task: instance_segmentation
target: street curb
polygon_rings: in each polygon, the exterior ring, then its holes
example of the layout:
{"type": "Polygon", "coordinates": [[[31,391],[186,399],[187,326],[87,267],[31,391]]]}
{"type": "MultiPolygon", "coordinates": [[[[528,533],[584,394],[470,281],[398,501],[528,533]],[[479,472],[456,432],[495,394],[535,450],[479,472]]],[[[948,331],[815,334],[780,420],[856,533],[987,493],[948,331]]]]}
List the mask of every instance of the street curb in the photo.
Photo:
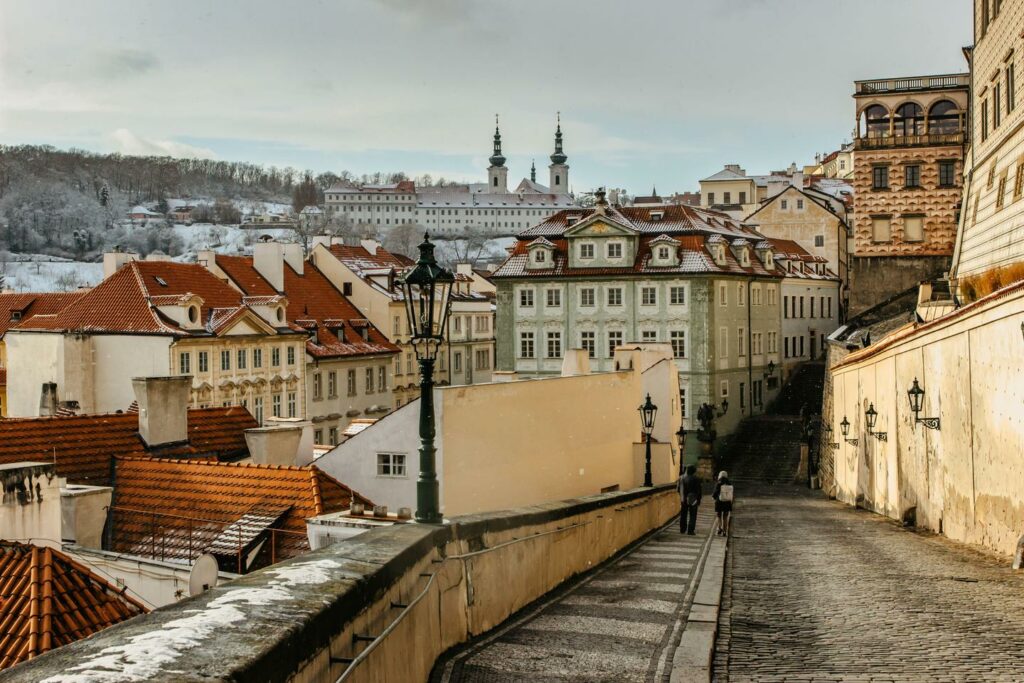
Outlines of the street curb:
{"type": "Polygon", "coordinates": [[[680,641],[673,657],[670,683],[707,683],[711,678],[711,666],[718,621],[725,570],[725,561],[727,549],[727,537],[714,536],[705,559],[700,579],[680,641]]]}

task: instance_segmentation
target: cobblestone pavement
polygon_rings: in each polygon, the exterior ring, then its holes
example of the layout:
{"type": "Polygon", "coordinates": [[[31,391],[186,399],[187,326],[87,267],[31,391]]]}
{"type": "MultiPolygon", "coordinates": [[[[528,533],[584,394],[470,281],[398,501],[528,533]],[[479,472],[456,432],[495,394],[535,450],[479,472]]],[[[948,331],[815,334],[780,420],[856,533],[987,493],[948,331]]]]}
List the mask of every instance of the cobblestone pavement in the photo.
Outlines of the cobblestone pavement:
{"type": "Polygon", "coordinates": [[[787,485],[744,492],[739,485],[716,648],[714,681],[1024,681],[1024,577],[1009,570],[1009,561],[965,548],[939,536],[914,533],[876,515],[826,500],[819,494],[787,485]]]}
{"type": "Polygon", "coordinates": [[[667,681],[669,664],[691,601],[694,573],[710,532],[713,515],[711,504],[704,504],[698,519],[697,536],[680,535],[676,521],[625,555],[566,588],[558,590],[466,648],[440,661],[430,679],[435,683],[531,682],[624,683],[634,681],[667,681]]]}

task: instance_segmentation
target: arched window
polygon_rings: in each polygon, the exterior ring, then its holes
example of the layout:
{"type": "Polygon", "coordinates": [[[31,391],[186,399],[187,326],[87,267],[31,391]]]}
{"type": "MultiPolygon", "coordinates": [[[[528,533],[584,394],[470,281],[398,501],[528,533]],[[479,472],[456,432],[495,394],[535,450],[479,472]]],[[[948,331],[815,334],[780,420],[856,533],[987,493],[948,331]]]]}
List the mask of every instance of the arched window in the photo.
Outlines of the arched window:
{"type": "Polygon", "coordinates": [[[889,132],[889,114],[887,109],[880,105],[873,105],[864,110],[864,133],[867,138],[878,138],[888,136],[889,132]]]}
{"type": "Polygon", "coordinates": [[[896,110],[894,134],[898,136],[915,136],[924,134],[924,119],[923,112],[920,106],[914,103],[905,103],[896,110]]]}
{"type": "Polygon", "coordinates": [[[929,134],[954,134],[960,132],[960,117],[957,106],[952,102],[947,100],[943,100],[936,103],[930,108],[928,116],[929,130],[929,134]]]}

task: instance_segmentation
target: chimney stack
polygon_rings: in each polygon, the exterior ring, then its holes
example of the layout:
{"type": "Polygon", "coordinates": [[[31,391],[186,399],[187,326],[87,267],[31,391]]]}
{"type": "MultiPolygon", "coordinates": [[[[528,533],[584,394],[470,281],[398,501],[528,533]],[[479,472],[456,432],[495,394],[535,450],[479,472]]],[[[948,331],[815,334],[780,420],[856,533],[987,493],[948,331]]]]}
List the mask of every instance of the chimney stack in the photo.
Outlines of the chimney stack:
{"type": "Polygon", "coordinates": [[[139,255],[134,253],[121,251],[120,248],[115,247],[114,251],[104,253],[103,260],[104,279],[109,278],[123,266],[131,261],[138,260],[139,255]]]}
{"type": "Polygon", "coordinates": [[[590,374],[590,363],[589,352],[584,349],[568,349],[563,358],[561,373],[561,377],[566,377],[584,375],[590,374]]]}
{"type": "MultiPolygon", "coordinates": [[[[283,260],[299,275],[303,275],[304,271],[304,255],[302,245],[298,243],[287,243],[282,245],[283,249],[283,260]]],[[[278,291],[283,291],[283,288],[278,291]]]]}
{"type": "Polygon", "coordinates": [[[190,397],[191,376],[168,376],[133,378],[132,383],[139,409],[139,434],[148,448],[188,441],[188,409],[190,397]]]}
{"type": "Polygon", "coordinates": [[[278,426],[254,428],[245,430],[245,441],[253,464],[293,466],[297,464],[303,439],[303,424],[288,424],[278,426]]]}
{"type": "Polygon", "coordinates": [[[39,416],[52,416],[56,414],[57,410],[57,384],[53,382],[47,382],[42,384],[41,395],[39,407],[39,416]]]}
{"type": "Polygon", "coordinates": [[[375,239],[362,239],[360,242],[361,246],[369,253],[375,256],[380,245],[375,239]]]}
{"type": "Polygon", "coordinates": [[[253,265],[259,274],[264,277],[275,290],[280,293],[284,291],[284,244],[272,241],[258,242],[254,245],[253,258],[253,265]]]}

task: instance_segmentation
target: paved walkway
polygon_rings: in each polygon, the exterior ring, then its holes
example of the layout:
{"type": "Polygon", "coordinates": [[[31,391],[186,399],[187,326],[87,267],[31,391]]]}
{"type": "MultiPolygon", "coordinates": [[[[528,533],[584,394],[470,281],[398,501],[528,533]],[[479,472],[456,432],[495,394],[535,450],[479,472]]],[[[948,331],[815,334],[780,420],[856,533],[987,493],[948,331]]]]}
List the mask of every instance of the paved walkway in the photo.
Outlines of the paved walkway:
{"type": "Polygon", "coordinates": [[[624,683],[634,681],[667,681],[673,654],[692,599],[696,569],[709,537],[713,515],[710,498],[706,498],[698,519],[697,536],[679,535],[678,522],[657,533],[622,557],[530,607],[477,642],[438,663],[431,680],[435,683],[531,682],[624,683]]]}
{"type": "Polygon", "coordinates": [[[1024,681],[1024,575],[1010,571],[1008,560],[978,553],[940,537],[908,531],[879,516],[828,501],[819,494],[786,485],[759,491],[737,487],[737,504],[727,568],[714,669],[716,681],[914,681],[1024,681]]]}

